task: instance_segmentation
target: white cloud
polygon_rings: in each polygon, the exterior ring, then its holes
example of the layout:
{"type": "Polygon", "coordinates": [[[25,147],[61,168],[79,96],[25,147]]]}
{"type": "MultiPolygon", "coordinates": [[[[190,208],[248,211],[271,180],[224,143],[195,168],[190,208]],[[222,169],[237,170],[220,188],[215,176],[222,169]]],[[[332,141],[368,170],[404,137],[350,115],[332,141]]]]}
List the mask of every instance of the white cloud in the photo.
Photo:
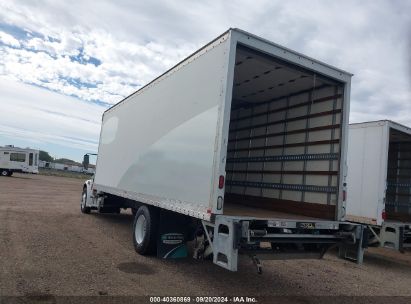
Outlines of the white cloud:
{"type": "Polygon", "coordinates": [[[13,36],[6,33],[2,31],[0,31],[0,42],[1,42],[7,45],[14,47],[20,47],[20,44],[18,40],[13,37],[13,36]]]}
{"type": "Polygon", "coordinates": [[[66,36],[62,36],[63,40],[60,42],[55,41],[51,41],[44,39],[36,37],[29,40],[25,45],[29,49],[40,51],[44,51],[54,56],[61,56],[65,55],[70,56],[76,56],[80,54],[79,49],[82,45],[82,42],[77,39],[73,38],[69,38],[68,40],[66,36]]]}
{"type": "Polygon", "coordinates": [[[119,41],[108,34],[97,31],[88,33],[72,33],[65,31],[51,41],[47,38],[34,37],[26,41],[20,41],[23,48],[18,49],[7,46],[0,46],[0,52],[2,56],[0,60],[0,73],[10,78],[17,79],[23,82],[39,85],[69,95],[73,95],[85,100],[98,100],[112,104],[116,103],[170,67],[174,63],[180,60],[183,52],[188,53],[187,49],[173,50],[162,45],[151,42],[140,45],[125,41],[119,41]],[[92,62],[89,58],[97,58],[99,62],[92,62]],[[78,84],[71,83],[66,80],[76,80],[78,84]],[[80,49],[83,57],[71,58],[80,54],[80,49]],[[87,62],[80,62],[83,58],[87,62]]]}

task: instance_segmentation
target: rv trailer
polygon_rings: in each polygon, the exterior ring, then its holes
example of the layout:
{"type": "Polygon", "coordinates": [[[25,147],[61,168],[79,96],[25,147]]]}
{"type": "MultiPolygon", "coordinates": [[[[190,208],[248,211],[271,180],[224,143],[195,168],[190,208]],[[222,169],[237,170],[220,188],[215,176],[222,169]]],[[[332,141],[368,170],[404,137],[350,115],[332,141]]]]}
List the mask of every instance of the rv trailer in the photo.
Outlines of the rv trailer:
{"type": "Polygon", "coordinates": [[[201,258],[211,256],[215,264],[236,272],[239,254],[249,255],[260,272],[262,259],[321,258],[328,248],[335,246],[360,250],[363,225],[345,222],[345,190],[347,135],[351,74],[338,69],[238,29],[231,29],[226,32],[145,86],[109,109],[103,114],[95,178],[84,183],[81,204],[82,213],[89,213],[93,208],[102,212],[120,212],[120,208],[131,208],[134,214],[133,238],[135,250],[141,254],[157,253],[159,257],[183,256],[186,241],[195,240],[194,257],[201,258]]]}
{"type": "Polygon", "coordinates": [[[8,146],[0,147],[0,172],[1,176],[11,176],[14,172],[31,173],[38,174],[39,150],[36,150],[28,148],[20,148],[9,145],[8,146]]]}

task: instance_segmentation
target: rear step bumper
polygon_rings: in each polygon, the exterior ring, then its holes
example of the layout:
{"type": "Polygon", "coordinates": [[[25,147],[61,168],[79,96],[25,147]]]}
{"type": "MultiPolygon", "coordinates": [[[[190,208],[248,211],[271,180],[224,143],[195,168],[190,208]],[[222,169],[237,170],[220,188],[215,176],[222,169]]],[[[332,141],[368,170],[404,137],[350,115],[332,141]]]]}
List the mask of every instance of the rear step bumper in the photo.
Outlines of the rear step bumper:
{"type": "Polygon", "coordinates": [[[213,260],[215,264],[232,271],[236,271],[238,262],[238,254],[246,254],[255,259],[294,259],[321,258],[328,249],[333,246],[356,248],[362,248],[363,229],[361,225],[352,223],[332,221],[311,220],[263,219],[259,219],[244,217],[217,215],[215,222],[213,236],[213,260]]]}

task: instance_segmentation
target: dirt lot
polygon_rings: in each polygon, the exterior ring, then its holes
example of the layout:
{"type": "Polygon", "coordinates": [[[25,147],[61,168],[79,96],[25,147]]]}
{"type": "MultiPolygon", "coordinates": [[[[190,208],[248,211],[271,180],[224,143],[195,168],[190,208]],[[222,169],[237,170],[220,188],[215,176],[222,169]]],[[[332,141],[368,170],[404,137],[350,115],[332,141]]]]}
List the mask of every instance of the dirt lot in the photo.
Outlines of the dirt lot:
{"type": "Polygon", "coordinates": [[[0,178],[0,295],[48,296],[71,295],[214,295],[266,296],[271,295],[312,295],[319,296],[342,295],[411,295],[411,253],[402,254],[387,250],[369,250],[362,266],[337,258],[334,252],[327,254],[323,260],[279,261],[263,261],[263,275],[258,275],[252,263],[246,258],[241,259],[239,272],[232,273],[215,266],[209,261],[201,263],[190,258],[183,260],[161,260],[156,258],[139,256],[134,251],[132,243],[132,216],[129,211],[116,215],[93,213],[89,215],[81,214],[79,208],[82,180],[60,177],[15,174],[12,178],[0,178]]]}

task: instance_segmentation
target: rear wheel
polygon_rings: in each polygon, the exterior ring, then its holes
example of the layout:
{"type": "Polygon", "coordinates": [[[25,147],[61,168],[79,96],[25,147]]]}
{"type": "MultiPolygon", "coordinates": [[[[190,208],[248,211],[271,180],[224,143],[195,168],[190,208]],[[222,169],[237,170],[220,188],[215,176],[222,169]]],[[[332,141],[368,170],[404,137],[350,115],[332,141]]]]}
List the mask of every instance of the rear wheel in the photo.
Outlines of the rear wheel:
{"type": "Polygon", "coordinates": [[[1,169],[1,173],[0,171],[1,176],[9,176],[9,170],[5,169],[1,169]]]}
{"type": "Polygon", "coordinates": [[[81,201],[80,208],[81,206],[81,212],[85,214],[89,214],[91,209],[91,208],[86,206],[87,196],[87,189],[85,186],[83,189],[81,201]]]}
{"type": "Polygon", "coordinates": [[[152,254],[156,251],[157,243],[157,232],[159,217],[158,211],[155,207],[141,206],[137,211],[134,219],[133,232],[133,239],[134,247],[137,253],[144,255],[152,254]]]}
{"type": "Polygon", "coordinates": [[[9,171],[8,174],[8,176],[12,176],[13,175],[13,171],[9,171]]]}

